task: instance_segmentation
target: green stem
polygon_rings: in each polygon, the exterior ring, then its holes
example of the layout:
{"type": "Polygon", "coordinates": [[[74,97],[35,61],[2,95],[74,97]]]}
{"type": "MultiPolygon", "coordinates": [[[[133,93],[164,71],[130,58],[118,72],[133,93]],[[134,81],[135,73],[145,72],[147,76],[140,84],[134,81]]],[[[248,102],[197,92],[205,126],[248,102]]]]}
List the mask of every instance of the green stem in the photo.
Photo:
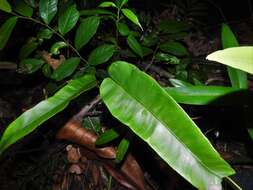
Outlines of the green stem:
{"type": "Polygon", "coordinates": [[[43,26],[47,28],[52,31],[52,32],[66,43],[71,49],[81,60],[87,64],[88,64],[88,61],[82,57],[76,48],[72,45],[59,33],[54,29],[48,25],[40,21],[33,18],[29,17],[22,16],[14,13],[10,13],[12,14],[18,18],[31,21],[38,24],[43,26]]]}

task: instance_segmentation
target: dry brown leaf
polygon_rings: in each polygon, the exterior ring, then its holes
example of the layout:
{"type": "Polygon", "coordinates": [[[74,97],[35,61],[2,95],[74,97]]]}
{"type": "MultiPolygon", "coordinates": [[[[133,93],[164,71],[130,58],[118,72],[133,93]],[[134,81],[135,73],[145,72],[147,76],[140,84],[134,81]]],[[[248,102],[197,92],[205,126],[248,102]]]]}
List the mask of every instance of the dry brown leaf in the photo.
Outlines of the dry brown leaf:
{"type": "Polygon", "coordinates": [[[65,59],[64,55],[60,55],[59,58],[59,59],[52,58],[52,54],[44,50],[40,52],[40,54],[43,60],[50,66],[55,70],[56,69],[65,61],[65,59]]]}

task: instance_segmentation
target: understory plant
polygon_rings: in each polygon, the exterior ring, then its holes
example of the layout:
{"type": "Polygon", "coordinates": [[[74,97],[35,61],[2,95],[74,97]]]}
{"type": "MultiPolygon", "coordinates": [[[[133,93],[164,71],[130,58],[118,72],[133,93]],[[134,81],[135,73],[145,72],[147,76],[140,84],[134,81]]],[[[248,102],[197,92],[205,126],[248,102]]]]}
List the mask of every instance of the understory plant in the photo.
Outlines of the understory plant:
{"type": "MultiPolygon", "coordinates": [[[[144,60],[147,55],[152,55],[152,60],[162,61],[177,64],[189,54],[186,49],[175,36],[170,37],[169,41],[158,39],[155,35],[161,33],[169,36],[187,31],[189,26],[182,22],[162,22],[160,26],[155,33],[150,33],[146,36],[141,36],[144,29],[134,11],[128,7],[127,0],[105,1],[100,4],[94,9],[80,9],[72,0],[66,4],[61,1],[53,0],[27,1],[19,1],[12,6],[5,0],[0,0],[0,9],[6,12],[6,20],[0,28],[0,50],[4,49],[17,22],[24,21],[35,24],[38,28],[37,35],[30,37],[20,49],[18,71],[22,73],[33,73],[41,69],[44,75],[50,79],[54,85],[55,89],[46,93],[50,95],[57,91],[54,95],[45,99],[22,114],[7,127],[0,141],[0,153],[4,152],[8,147],[33,131],[41,124],[67,107],[68,103],[81,94],[95,88],[99,89],[101,98],[113,116],[127,126],[144,141],[168,164],[195,187],[203,190],[222,189],[221,181],[225,178],[232,182],[228,176],[236,173],[228,163],[224,161],[205,136],[178,103],[201,104],[206,104],[225,94],[233,92],[246,87],[245,73],[229,68],[233,88],[225,87],[201,87],[174,80],[175,88],[165,88],[161,86],[150,76],[133,64],[120,60],[144,60]],[[200,94],[201,98],[193,98],[188,94],[193,91],[200,94]],[[217,94],[203,95],[207,92],[215,91],[217,94]],[[101,65],[109,66],[108,73],[101,65]],[[99,29],[104,26],[105,33],[99,29]]],[[[121,161],[130,144],[124,137],[118,147],[117,161],[121,161]]],[[[112,130],[101,135],[97,144],[106,143],[119,136],[112,130]]],[[[224,48],[230,46],[225,41],[224,48]]],[[[235,183],[234,185],[238,190],[239,188],[235,183]]]]}

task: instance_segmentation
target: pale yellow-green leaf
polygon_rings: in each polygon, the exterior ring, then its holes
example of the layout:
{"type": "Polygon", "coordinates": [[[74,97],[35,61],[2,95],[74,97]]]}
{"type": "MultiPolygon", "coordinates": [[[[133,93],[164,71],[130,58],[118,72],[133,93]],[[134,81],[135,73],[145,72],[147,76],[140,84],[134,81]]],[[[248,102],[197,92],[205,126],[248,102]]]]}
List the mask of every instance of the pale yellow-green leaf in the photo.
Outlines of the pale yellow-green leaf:
{"type": "Polygon", "coordinates": [[[251,74],[253,74],[253,46],[240,46],[242,47],[238,47],[228,48],[224,50],[220,50],[213,53],[207,56],[208,61],[209,60],[218,62],[232,67],[247,72],[251,74]]]}

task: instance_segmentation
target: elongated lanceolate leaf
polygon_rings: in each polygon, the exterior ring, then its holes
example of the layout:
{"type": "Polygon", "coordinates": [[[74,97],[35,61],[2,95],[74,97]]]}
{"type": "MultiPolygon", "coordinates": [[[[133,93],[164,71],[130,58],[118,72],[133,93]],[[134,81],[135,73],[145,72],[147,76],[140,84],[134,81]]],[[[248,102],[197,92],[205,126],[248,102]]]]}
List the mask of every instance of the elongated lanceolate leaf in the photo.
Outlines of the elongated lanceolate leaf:
{"type": "Polygon", "coordinates": [[[103,2],[97,7],[104,7],[102,8],[111,7],[116,7],[116,6],[113,2],[107,1],[103,2]]]}
{"type": "MultiPolygon", "coordinates": [[[[240,70],[232,68],[228,66],[227,70],[228,70],[229,77],[233,87],[238,88],[246,88],[248,87],[247,74],[244,72],[240,70]]],[[[229,48],[231,47],[235,47],[239,46],[239,44],[235,36],[229,26],[225,24],[222,24],[222,31],[221,36],[223,49],[229,48]]]]}
{"type": "Polygon", "coordinates": [[[11,6],[10,5],[7,0],[0,0],[0,10],[7,12],[11,12],[12,10],[11,6]]]}
{"type": "Polygon", "coordinates": [[[101,96],[104,102],[112,114],[132,130],[145,141],[173,168],[181,175],[196,187],[203,190],[215,188],[221,190],[221,178],[233,174],[234,170],[222,159],[196,125],[184,111],[164,89],[160,87],[158,83],[148,75],[141,71],[136,67],[128,63],[119,61],[112,64],[109,69],[110,78],[105,79],[102,83],[100,89],[101,96]]]}
{"type": "Polygon", "coordinates": [[[42,101],[32,108],[25,112],[21,115],[8,126],[0,140],[0,152],[1,154],[4,150],[17,141],[30,133],[34,130],[41,124],[56,114],[61,111],[68,105],[71,100],[75,98],[83,92],[88,90],[96,86],[96,78],[92,75],[86,75],[82,77],[71,81],[65,86],[61,89],[53,96],[43,101],[42,101]]]}
{"type": "Polygon", "coordinates": [[[234,68],[239,69],[248,73],[249,73],[253,74],[253,46],[240,46],[242,47],[237,47],[229,48],[222,50],[216,51],[207,56],[207,59],[213,61],[219,62],[225,65],[230,66],[234,68]]]}
{"type": "Polygon", "coordinates": [[[79,12],[76,8],[76,5],[71,5],[73,6],[69,6],[65,12],[61,15],[58,22],[59,28],[59,32],[63,35],[64,35],[70,31],[76,24],[79,18],[79,12]]]}
{"type": "Polygon", "coordinates": [[[135,24],[139,26],[141,29],[142,31],[143,29],[136,14],[134,12],[129,9],[122,9],[122,13],[131,21],[135,24]]]}
{"type": "Polygon", "coordinates": [[[143,57],[143,50],[140,44],[133,35],[129,35],[127,38],[127,43],[128,45],[138,56],[143,57]]]}
{"type": "Polygon", "coordinates": [[[5,46],[15,26],[17,21],[17,17],[12,17],[10,18],[1,26],[0,31],[0,50],[2,50],[5,46]]]}
{"type": "Polygon", "coordinates": [[[49,24],[56,14],[57,12],[57,8],[58,0],[40,0],[39,5],[39,9],[40,15],[43,20],[46,24],[49,24]]]}
{"type": "Polygon", "coordinates": [[[90,41],[90,40],[96,33],[100,23],[100,20],[98,16],[90,16],[92,17],[85,18],[82,22],[77,30],[75,37],[75,47],[78,49],[80,49],[90,41]]]}
{"type": "MultiPolygon", "coordinates": [[[[223,104],[221,103],[233,105],[236,104],[241,103],[243,102],[238,100],[242,97],[238,96],[234,96],[234,101],[231,101],[231,99],[226,99],[227,96],[232,97],[233,94],[239,94],[240,90],[241,89],[229,87],[215,86],[184,86],[182,87],[170,87],[166,88],[166,90],[171,97],[172,97],[179,103],[194,105],[206,105],[211,103],[214,104],[223,104]],[[221,98],[225,97],[223,100],[221,98]]],[[[245,101],[247,100],[242,100],[245,101]]]]}

